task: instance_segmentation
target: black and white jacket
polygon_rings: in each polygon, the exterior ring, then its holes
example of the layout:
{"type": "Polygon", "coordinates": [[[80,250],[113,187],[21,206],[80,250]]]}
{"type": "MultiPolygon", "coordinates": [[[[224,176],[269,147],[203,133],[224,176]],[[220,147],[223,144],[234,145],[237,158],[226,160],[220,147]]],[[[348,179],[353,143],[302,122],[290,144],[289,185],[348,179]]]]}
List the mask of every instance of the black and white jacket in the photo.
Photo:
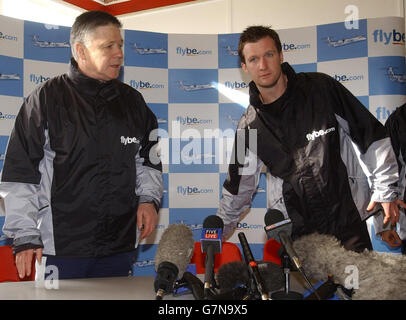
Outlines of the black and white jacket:
{"type": "Polygon", "coordinates": [[[136,209],[140,202],[152,202],[159,208],[163,191],[161,162],[157,156],[157,120],[139,92],[118,80],[103,82],[89,78],[78,70],[76,62],[72,58],[68,73],[51,79],[36,89],[24,102],[18,114],[10,137],[1,178],[0,193],[5,205],[5,223],[3,229],[4,234],[14,239],[13,245],[16,252],[27,248],[44,247],[44,254],[72,257],[97,257],[133,250],[136,236],[136,209]]]}
{"type": "Polygon", "coordinates": [[[263,164],[271,174],[268,186],[268,207],[278,209],[291,218],[293,223],[292,238],[314,232],[331,234],[339,237],[348,226],[366,219],[373,213],[365,211],[369,201],[388,202],[396,200],[398,195],[396,184],[398,177],[398,169],[395,156],[384,127],[344,86],[330,76],[320,73],[296,73],[288,63],[282,63],[282,72],[288,76],[288,86],[284,94],[274,103],[265,105],[261,102],[258,89],[254,83],[250,82],[250,104],[240,120],[237,131],[234,153],[223,188],[223,194],[217,214],[223,219],[225,225],[224,232],[225,236],[229,235],[235,227],[241,214],[251,206],[253,194],[256,190],[263,164]]]}

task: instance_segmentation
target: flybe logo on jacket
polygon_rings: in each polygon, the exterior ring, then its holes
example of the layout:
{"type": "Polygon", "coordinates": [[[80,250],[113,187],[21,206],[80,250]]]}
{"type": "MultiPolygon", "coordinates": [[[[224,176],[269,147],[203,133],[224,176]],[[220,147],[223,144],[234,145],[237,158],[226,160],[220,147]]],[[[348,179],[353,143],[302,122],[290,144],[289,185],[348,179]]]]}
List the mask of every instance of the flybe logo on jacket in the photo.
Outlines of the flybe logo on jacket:
{"type": "Polygon", "coordinates": [[[139,144],[141,142],[135,137],[127,137],[121,136],[120,140],[122,144],[126,145],[128,144],[135,143],[139,144]]]}
{"type": "Polygon", "coordinates": [[[322,129],[318,131],[313,131],[313,132],[306,135],[306,138],[309,140],[307,141],[312,141],[319,137],[327,134],[333,131],[335,131],[335,127],[332,127],[325,130],[322,129]]]}

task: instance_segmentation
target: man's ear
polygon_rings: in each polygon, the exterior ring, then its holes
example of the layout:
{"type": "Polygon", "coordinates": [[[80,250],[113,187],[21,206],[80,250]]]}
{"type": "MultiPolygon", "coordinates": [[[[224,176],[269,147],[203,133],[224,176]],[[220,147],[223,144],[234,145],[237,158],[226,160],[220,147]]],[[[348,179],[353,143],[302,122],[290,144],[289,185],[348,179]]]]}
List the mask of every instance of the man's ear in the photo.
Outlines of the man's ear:
{"type": "Polygon", "coordinates": [[[243,71],[247,73],[248,72],[247,69],[246,64],[243,62],[241,62],[241,67],[243,70],[243,71]]]}
{"type": "Polygon", "coordinates": [[[82,60],[86,60],[86,52],[85,54],[86,48],[84,44],[80,42],[76,42],[75,44],[75,48],[78,59],[82,60]]]}

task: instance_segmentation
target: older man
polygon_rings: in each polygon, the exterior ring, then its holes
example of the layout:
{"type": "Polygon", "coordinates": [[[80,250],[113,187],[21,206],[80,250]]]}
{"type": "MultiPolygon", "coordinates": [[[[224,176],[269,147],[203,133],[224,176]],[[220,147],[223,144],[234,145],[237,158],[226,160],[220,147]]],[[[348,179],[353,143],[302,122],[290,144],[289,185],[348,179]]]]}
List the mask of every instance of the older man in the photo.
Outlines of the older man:
{"type": "Polygon", "coordinates": [[[122,25],[116,17],[101,11],[89,11],[78,16],[71,29],[71,46],[73,57],[70,62],[68,73],[53,78],[34,90],[22,105],[9,141],[0,184],[0,195],[4,199],[6,215],[3,233],[12,238],[17,267],[20,277],[29,275],[34,254],[39,262],[42,256],[46,257],[46,264],[57,266],[60,279],[67,278],[115,276],[125,276],[130,272],[138,228],[141,238],[145,238],[154,230],[163,190],[162,179],[162,167],[156,152],[157,141],[153,134],[157,126],[157,120],[138,91],[117,80],[123,60],[123,41],[120,31],[122,25]]]}

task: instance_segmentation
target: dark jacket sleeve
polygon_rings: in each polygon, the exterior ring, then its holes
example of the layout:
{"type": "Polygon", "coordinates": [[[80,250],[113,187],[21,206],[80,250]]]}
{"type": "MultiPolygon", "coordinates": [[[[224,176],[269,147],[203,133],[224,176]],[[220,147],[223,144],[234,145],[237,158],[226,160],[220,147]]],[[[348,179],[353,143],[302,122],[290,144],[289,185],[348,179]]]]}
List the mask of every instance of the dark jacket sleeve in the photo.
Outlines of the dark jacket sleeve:
{"type": "Polygon", "coordinates": [[[40,232],[37,226],[37,218],[39,210],[39,202],[38,198],[40,190],[41,175],[40,168],[40,163],[44,156],[44,151],[43,147],[46,142],[45,131],[45,120],[40,109],[41,92],[38,90],[31,94],[23,104],[16,118],[15,124],[9,139],[0,185],[0,195],[3,200],[5,208],[5,222],[3,227],[3,231],[5,235],[13,239],[13,247],[14,253],[27,249],[43,247],[40,232]]]}

